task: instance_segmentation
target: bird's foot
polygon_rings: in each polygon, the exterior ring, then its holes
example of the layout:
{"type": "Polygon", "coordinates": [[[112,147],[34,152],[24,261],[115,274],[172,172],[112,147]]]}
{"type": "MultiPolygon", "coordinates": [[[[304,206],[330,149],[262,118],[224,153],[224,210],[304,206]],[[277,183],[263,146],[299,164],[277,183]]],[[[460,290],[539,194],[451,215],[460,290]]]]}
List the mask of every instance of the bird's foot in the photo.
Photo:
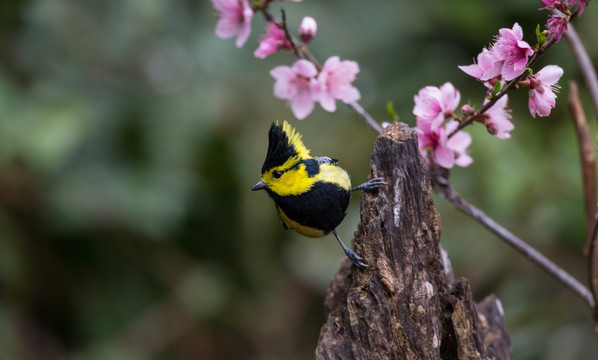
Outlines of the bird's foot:
{"type": "Polygon", "coordinates": [[[363,262],[364,259],[358,255],[353,251],[352,250],[347,248],[346,250],[345,248],[345,253],[346,255],[353,264],[358,267],[363,269],[368,267],[368,265],[363,262]]]}
{"type": "Polygon", "coordinates": [[[364,259],[358,255],[352,250],[344,245],[344,244],[340,238],[340,237],[336,231],[337,230],[332,231],[342,248],[346,255],[353,264],[359,268],[366,268],[369,266],[363,262],[364,259]]]}
{"type": "Polygon", "coordinates": [[[358,190],[367,191],[372,191],[379,188],[380,186],[384,185],[388,185],[384,180],[382,177],[377,178],[371,179],[364,183],[352,189],[352,191],[358,190]]]}

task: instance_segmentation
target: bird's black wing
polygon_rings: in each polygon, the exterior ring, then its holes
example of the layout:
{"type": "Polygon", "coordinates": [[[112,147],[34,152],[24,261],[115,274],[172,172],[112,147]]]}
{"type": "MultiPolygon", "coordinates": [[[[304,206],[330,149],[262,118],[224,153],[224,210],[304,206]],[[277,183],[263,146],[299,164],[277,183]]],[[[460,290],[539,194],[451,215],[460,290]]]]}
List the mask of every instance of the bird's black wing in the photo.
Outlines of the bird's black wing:
{"type": "Polygon", "coordinates": [[[338,161],[339,160],[328,157],[324,156],[322,157],[316,157],[315,159],[317,160],[318,164],[324,164],[337,165],[338,161]]]}

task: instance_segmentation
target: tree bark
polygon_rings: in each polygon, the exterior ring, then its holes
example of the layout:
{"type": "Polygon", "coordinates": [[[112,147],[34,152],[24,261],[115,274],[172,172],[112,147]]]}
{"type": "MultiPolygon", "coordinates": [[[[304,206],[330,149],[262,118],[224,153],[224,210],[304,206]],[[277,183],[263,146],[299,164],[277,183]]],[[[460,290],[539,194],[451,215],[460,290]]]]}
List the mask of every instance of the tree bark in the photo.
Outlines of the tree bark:
{"type": "Polygon", "coordinates": [[[316,353],[316,359],[511,359],[510,339],[504,326],[500,302],[492,295],[477,306],[473,300],[469,284],[466,279],[453,280],[447,256],[443,262],[440,244],[440,219],[433,201],[427,167],[418,153],[416,132],[403,124],[393,123],[377,139],[371,159],[371,177],[383,177],[388,184],[375,192],[363,194],[361,200],[361,222],[355,235],[354,242],[357,253],[364,258],[369,267],[365,269],[356,268],[346,259],[332,281],[325,300],[327,321],[322,327],[316,353]]]}

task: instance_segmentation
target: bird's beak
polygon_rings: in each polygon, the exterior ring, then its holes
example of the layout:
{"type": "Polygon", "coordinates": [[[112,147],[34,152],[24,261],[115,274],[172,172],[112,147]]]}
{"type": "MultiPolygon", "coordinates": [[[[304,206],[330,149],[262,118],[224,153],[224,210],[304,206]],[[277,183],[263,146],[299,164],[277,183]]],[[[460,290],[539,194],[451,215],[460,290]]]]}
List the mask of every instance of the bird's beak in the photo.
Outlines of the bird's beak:
{"type": "Polygon", "coordinates": [[[268,185],[261,180],[255,184],[251,189],[251,191],[254,191],[264,189],[268,187],[268,185]]]}

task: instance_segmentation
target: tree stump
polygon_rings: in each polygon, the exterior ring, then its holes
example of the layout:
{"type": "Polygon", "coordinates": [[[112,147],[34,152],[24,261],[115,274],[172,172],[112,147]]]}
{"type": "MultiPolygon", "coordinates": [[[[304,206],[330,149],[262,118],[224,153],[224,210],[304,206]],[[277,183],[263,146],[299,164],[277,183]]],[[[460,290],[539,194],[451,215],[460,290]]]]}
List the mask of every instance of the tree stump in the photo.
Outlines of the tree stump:
{"type": "Polygon", "coordinates": [[[511,359],[510,339],[504,326],[500,302],[492,295],[477,306],[473,300],[469,284],[464,278],[454,281],[446,255],[444,262],[440,245],[440,219],[433,201],[427,166],[418,152],[416,132],[404,124],[394,123],[387,127],[376,141],[371,160],[371,178],[382,177],[389,184],[372,193],[363,193],[361,200],[361,222],[355,234],[354,242],[357,253],[364,258],[369,267],[365,269],[355,268],[346,258],[332,281],[325,300],[327,321],[322,327],[316,353],[316,359],[511,359]]]}

